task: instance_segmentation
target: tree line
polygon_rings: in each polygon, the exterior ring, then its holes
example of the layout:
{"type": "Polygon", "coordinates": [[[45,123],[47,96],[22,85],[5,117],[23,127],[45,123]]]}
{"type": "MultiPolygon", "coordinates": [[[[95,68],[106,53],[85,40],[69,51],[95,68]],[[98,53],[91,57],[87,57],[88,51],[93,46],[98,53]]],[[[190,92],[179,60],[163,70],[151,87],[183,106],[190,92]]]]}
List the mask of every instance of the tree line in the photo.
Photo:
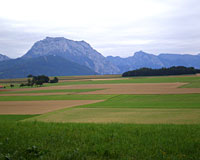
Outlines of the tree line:
{"type": "Polygon", "coordinates": [[[165,76],[170,75],[180,75],[193,74],[200,73],[200,69],[196,69],[193,67],[176,66],[172,66],[174,67],[166,68],[155,69],[149,68],[142,68],[130,71],[124,72],[122,75],[122,77],[133,76],[162,76],[167,75],[165,76]]]}
{"type": "Polygon", "coordinates": [[[38,86],[42,86],[44,82],[45,83],[58,83],[58,81],[59,81],[57,77],[55,77],[51,80],[48,76],[42,75],[36,76],[30,75],[26,76],[28,77],[27,83],[24,83],[20,84],[20,87],[27,86],[31,86],[31,87],[35,85],[38,86]]]}

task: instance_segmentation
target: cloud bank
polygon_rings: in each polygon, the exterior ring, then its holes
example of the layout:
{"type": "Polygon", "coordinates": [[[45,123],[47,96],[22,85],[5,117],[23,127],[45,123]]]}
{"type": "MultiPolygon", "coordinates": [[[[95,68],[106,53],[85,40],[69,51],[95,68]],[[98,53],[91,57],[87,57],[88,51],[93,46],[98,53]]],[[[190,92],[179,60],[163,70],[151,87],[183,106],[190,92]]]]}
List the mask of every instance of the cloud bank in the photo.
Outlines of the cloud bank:
{"type": "Polygon", "coordinates": [[[200,24],[199,20],[200,14],[200,1],[196,0],[167,0],[163,1],[157,0],[100,0],[87,0],[83,1],[79,0],[65,0],[49,1],[45,0],[41,1],[37,0],[32,0],[28,1],[22,0],[14,1],[8,0],[6,1],[0,0],[1,4],[0,9],[0,53],[15,58],[25,54],[36,41],[43,39],[47,36],[60,36],[75,40],[84,40],[91,44],[94,48],[105,56],[111,55],[125,57],[132,55],[135,51],[142,50],[147,52],[156,54],[161,53],[166,53],[195,54],[200,53],[200,24]]]}

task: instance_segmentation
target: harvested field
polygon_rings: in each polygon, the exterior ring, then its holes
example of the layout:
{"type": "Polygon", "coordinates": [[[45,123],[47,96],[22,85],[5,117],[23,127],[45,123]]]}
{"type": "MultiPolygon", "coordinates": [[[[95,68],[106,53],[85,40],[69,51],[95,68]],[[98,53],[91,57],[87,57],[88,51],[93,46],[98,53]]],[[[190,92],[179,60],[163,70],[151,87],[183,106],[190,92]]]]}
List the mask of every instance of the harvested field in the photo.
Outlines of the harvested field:
{"type": "MultiPolygon", "coordinates": [[[[145,83],[141,84],[139,83],[137,84],[99,84],[93,85],[97,88],[107,88],[103,90],[99,90],[91,92],[83,93],[78,93],[81,94],[181,94],[196,93],[200,93],[200,88],[178,88],[187,83],[145,83]]],[[[90,85],[85,85],[81,87],[88,87],[86,88],[93,87],[90,85]]],[[[81,86],[77,86],[75,87],[79,87],[81,86]]]]}
{"type": "Polygon", "coordinates": [[[41,114],[57,110],[65,108],[67,108],[79,105],[93,103],[99,102],[102,100],[58,100],[54,101],[1,101],[0,106],[0,114],[41,114]]]}
{"type": "Polygon", "coordinates": [[[69,109],[61,110],[60,111],[49,113],[28,119],[26,120],[31,121],[33,121],[38,120],[36,121],[55,122],[67,122],[88,123],[126,123],[149,124],[196,124],[200,123],[200,118],[199,120],[200,113],[200,109],[141,109],[119,108],[114,108],[116,109],[110,108],[73,108],[69,109]]]}

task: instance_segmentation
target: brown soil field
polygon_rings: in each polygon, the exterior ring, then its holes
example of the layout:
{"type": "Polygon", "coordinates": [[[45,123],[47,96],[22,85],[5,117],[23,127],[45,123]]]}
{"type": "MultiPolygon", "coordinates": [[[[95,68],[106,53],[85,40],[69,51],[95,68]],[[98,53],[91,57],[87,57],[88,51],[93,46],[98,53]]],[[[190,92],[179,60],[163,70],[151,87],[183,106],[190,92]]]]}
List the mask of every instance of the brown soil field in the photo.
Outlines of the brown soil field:
{"type": "Polygon", "coordinates": [[[76,93],[79,94],[179,94],[196,93],[200,93],[200,88],[177,88],[179,87],[186,84],[187,83],[136,83],[132,84],[128,83],[126,84],[96,84],[76,85],[72,85],[60,86],[56,86],[41,88],[39,89],[90,89],[95,88],[99,89],[103,89],[105,90],[100,90],[88,92],[76,93]]]}
{"type": "MultiPolygon", "coordinates": [[[[76,85],[72,85],[58,86],[54,86],[35,88],[30,88],[16,89],[12,89],[12,91],[25,91],[40,90],[44,90],[63,89],[103,89],[105,90],[100,90],[88,92],[74,93],[70,93],[73,94],[181,94],[196,93],[200,93],[200,88],[178,88],[181,86],[186,84],[188,83],[182,83],[178,82],[176,83],[136,83],[108,84],[96,84],[76,85]]],[[[68,93],[42,93],[39,95],[59,95],[66,94],[68,93]]],[[[27,94],[25,95],[36,95],[36,93],[31,93],[27,94]]],[[[11,94],[7,94],[7,96],[11,96],[11,94]]],[[[3,95],[2,93],[0,96],[3,95]]]]}
{"type": "Polygon", "coordinates": [[[80,94],[181,94],[196,93],[200,93],[200,88],[178,88],[181,86],[187,83],[145,83],[143,84],[111,84],[95,85],[96,88],[107,88],[104,90],[99,90],[91,92],[84,93],[77,93],[80,94]]]}
{"type": "Polygon", "coordinates": [[[59,100],[61,101],[58,100],[54,101],[1,101],[0,104],[0,114],[41,114],[65,108],[67,108],[75,106],[87,104],[94,103],[102,101],[103,100],[59,100]]]}

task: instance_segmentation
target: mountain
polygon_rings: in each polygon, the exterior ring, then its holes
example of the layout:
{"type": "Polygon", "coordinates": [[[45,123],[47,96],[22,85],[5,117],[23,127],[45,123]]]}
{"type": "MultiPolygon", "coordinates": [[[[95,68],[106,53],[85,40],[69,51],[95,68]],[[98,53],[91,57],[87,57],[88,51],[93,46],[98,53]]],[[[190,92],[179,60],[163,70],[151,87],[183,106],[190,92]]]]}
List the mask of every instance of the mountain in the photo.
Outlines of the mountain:
{"type": "Polygon", "coordinates": [[[142,51],[138,51],[140,52],[137,52],[132,56],[126,58],[122,58],[118,56],[117,57],[109,56],[107,57],[107,61],[108,60],[119,68],[121,73],[125,72],[126,71],[137,69],[144,67],[155,68],[160,68],[164,67],[164,64],[160,61],[158,57],[152,54],[149,54],[142,51]]]}
{"type": "Polygon", "coordinates": [[[5,55],[1,54],[0,55],[0,62],[3,61],[9,60],[10,58],[5,55]]]}
{"type": "Polygon", "coordinates": [[[43,74],[48,76],[52,76],[79,75],[93,75],[98,74],[87,67],[86,67],[70,61],[59,56],[47,55],[48,56],[43,56],[32,58],[26,58],[28,59],[23,58],[13,59],[1,62],[0,65],[0,79],[11,78],[21,78],[26,77],[30,74],[35,75],[41,75],[43,74]]]}
{"type": "Polygon", "coordinates": [[[191,66],[196,68],[200,68],[200,56],[198,55],[192,55],[186,54],[182,55],[178,54],[162,54],[158,55],[158,56],[160,60],[164,65],[165,67],[176,66],[180,66],[191,67],[191,66]]]}
{"type": "Polygon", "coordinates": [[[118,74],[123,73],[127,71],[138,69],[144,67],[156,69],[154,68],[158,68],[176,66],[180,66],[200,68],[200,54],[196,55],[191,55],[187,54],[183,55],[179,54],[166,54],[168,53],[157,55],[151,54],[141,51],[134,53],[134,55],[126,58],[116,57],[111,56],[105,57],[95,50],[89,44],[84,41],[75,41],[71,40],[61,37],[47,37],[44,39],[36,42],[26,54],[20,58],[15,59],[11,59],[8,57],[0,54],[0,78],[16,78],[25,77],[30,74],[37,75],[44,74],[50,76],[82,75],[101,74],[118,74]]]}
{"type": "Polygon", "coordinates": [[[180,66],[191,67],[200,68],[200,55],[191,55],[187,54],[183,55],[179,54],[161,54],[157,56],[152,54],[146,53],[142,51],[138,51],[140,52],[137,52],[132,56],[126,58],[122,58],[118,56],[117,57],[109,56],[106,59],[115,65],[119,68],[121,73],[131,70],[142,68],[142,67],[153,68],[153,69],[158,68],[166,67],[167,68],[173,66],[180,66]]]}
{"type": "Polygon", "coordinates": [[[66,59],[79,64],[87,67],[91,69],[100,74],[115,74],[120,72],[119,68],[114,65],[109,61],[102,55],[91,47],[89,44],[84,41],[75,41],[71,40],[61,37],[51,38],[53,37],[47,37],[43,40],[39,41],[35,43],[32,47],[22,58],[32,58],[47,55],[55,55],[60,56],[66,59]]]}

